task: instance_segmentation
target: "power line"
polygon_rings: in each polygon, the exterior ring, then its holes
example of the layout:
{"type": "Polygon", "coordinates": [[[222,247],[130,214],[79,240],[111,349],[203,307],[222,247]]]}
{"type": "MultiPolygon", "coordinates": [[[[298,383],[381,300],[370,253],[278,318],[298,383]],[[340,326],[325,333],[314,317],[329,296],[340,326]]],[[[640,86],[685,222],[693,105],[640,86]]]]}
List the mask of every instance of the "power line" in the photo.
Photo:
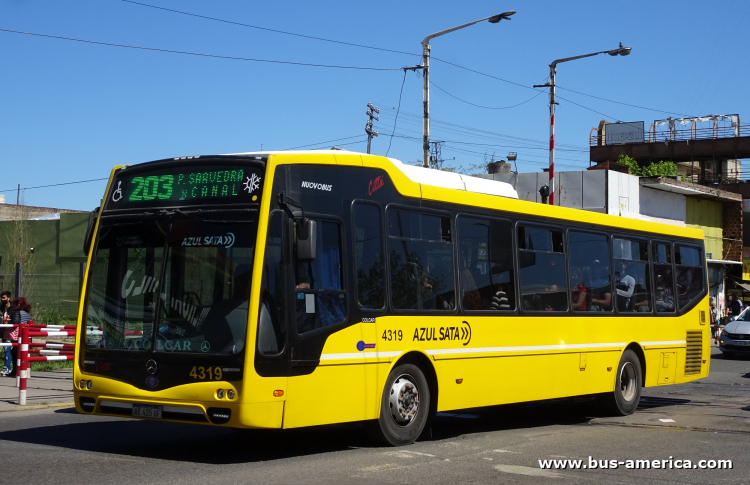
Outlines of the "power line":
{"type": "MultiPolygon", "coordinates": [[[[46,185],[30,187],[21,187],[21,190],[27,190],[43,188],[62,186],[99,181],[109,180],[109,177],[105,178],[93,179],[87,180],[77,181],[46,185]]],[[[0,190],[0,193],[9,192],[16,192],[19,188],[12,188],[14,189],[0,190]]]]}
{"type": "Polygon", "coordinates": [[[407,71],[408,70],[404,69],[404,76],[399,97],[398,107],[395,118],[394,122],[392,135],[391,135],[388,149],[386,153],[386,158],[390,150],[393,137],[393,135],[395,132],[397,122],[400,111],[401,102],[403,90],[405,82],[407,71]]]}
{"type": "Polygon", "coordinates": [[[251,28],[275,33],[299,37],[314,40],[368,49],[407,55],[414,56],[419,56],[422,54],[407,52],[384,48],[377,47],[354,43],[318,37],[280,30],[274,29],[213,17],[206,16],[178,10],[166,8],[130,0],[121,0],[124,2],[132,4],[175,13],[233,25],[251,28]]]}
{"type": "Polygon", "coordinates": [[[397,71],[402,70],[399,68],[380,68],[357,66],[325,65],[321,64],[274,60],[239,57],[200,53],[140,46],[111,43],[74,38],[37,33],[4,29],[0,28],[0,31],[4,32],[62,40],[106,46],[132,49],[156,52],[204,57],[231,60],[267,63],[313,67],[354,70],[385,71],[397,71]]]}
{"type": "Polygon", "coordinates": [[[315,146],[325,144],[334,143],[340,141],[361,137],[363,135],[360,134],[352,136],[331,140],[309,144],[295,147],[283,149],[279,151],[286,151],[315,146]]]}
{"type": "Polygon", "coordinates": [[[556,84],[556,88],[572,92],[581,95],[605,101],[635,108],[657,112],[661,113],[672,114],[682,116],[691,116],[677,112],[655,109],[646,107],[623,102],[610,99],[589,94],[581,92],[568,88],[562,87],[556,84]]]}
{"type": "Polygon", "coordinates": [[[539,93],[523,102],[514,105],[502,107],[490,107],[476,104],[462,99],[448,92],[436,84],[432,81],[430,81],[430,84],[447,95],[457,100],[469,105],[485,109],[496,110],[501,110],[508,109],[520,106],[529,102],[538,97],[539,95],[544,93],[544,91],[540,91],[539,93]]]}
{"type": "MultiPolygon", "coordinates": [[[[314,40],[380,51],[413,56],[419,56],[420,54],[348,42],[268,28],[194,13],[157,6],[131,0],[121,0],[126,3],[193,17],[249,28],[314,40]]],[[[650,111],[669,114],[675,114],[681,116],[690,116],[672,111],[656,109],[623,102],[585,93],[568,88],[559,86],[556,88],[566,90],[581,95],[613,103],[650,111]]],[[[450,65],[454,67],[496,80],[527,89],[536,90],[532,87],[492,75],[451,62],[431,55],[431,59],[450,65]]],[[[486,109],[507,109],[524,104],[532,99],[512,106],[495,108],[478,105],[461,99],[449,93],[433,83],[432,84],[446,94],[467,104],[486,109]]]]}

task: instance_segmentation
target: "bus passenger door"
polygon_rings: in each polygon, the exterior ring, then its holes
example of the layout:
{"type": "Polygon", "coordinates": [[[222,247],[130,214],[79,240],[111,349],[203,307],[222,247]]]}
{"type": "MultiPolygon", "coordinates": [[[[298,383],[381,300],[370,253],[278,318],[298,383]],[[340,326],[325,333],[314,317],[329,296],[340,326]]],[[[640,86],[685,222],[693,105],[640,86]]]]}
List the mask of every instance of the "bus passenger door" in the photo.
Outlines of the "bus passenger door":
{"type": "MultiPolygon", "coordinates": [[[[289,392],[285,412],[284,427],[298,427],[359,420],[363,418],[365,406],[365,381],[364,367],[358,359],[344,358],[358,353],[357,344],[361,339],[361,325],[346,326],[349,314],[344,267],[345,260],[343,222],[340,218],[321,216],[311,216],[316,224],[315,260],[296,259],[293,267],[294,277],[293,312],[290,319],[291,372],[289,382],[289,392]],[[346,396],[343,403],[341,399],[342,394],[346,396]]],[[[299,219],[295,227],[300,228],[299,219]]]]}

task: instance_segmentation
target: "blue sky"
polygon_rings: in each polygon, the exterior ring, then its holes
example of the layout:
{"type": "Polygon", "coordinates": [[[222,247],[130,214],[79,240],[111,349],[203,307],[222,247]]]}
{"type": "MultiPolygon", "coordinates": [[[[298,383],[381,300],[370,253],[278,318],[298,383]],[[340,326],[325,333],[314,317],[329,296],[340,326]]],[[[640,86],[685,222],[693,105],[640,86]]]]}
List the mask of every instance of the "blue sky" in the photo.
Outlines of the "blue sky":
{"type": "MultiPolygon", "coordinates": [[[[519,171],[539,171],[548,163],[548,94],[530,87],[546,82],[552,60],[618,47],[619,42],[634,49],[629,57],[596,56],[559,65],[557,121],[557,171],[582,169],[588,166],[588,135],[600,120],[644,121],[647,128],[656,118],[717,114],[749,115],[746,83],[750,69],[747,61],[750,2],[741,0],[661,2],[530,1],[414,2],[290,1],[258,2],[254,1],[142,0],[147,4],[277,30],[415,54],[409,55],[332,43],[197,18],[116,0],[0,0],[0,28],[108,43],[235,57],[396,70],[337,69],[221,59],[105,46],[0,31],[0,189],[8,202],[16,202],[15,186],[31,187],[108,177],[112,166],[172,157],[301,147],[328,148],[334,145],[365,152],[366,102],[371,101],[382,110],[371,152],[413,162],[421,157],[422,78],[398,69],[420,64],[420,41],[430,33],[508,10],[517,10],[511,21],[484,22],[432,40],[431,82],[464,102],[431,87],[432,140],[444,140],[443,155],[454,166],[482,163],[485,154],[503,159],[509,151],[517,151],[519,171]],[[571,92],[566,89],[650,109],[635,108],[571,92]],[[489,75],[485,76],[447,64],[440,59],[489,75]],[[391,141],[399,99],[401,104],[395,134],[391,141]]],[[[97,206],[104,190],[104,181],[22,191],[25,204],[87,210],[97,206]]]]}

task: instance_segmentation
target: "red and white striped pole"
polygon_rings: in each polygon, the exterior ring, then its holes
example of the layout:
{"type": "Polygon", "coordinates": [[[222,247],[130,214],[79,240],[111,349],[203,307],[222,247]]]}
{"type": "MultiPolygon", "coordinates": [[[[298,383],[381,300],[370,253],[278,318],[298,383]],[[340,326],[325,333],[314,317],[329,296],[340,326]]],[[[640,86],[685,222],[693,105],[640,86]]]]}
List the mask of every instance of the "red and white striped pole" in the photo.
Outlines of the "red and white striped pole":
{"type": "Polygon", "coordinates": [[[555,82],[556,64],[554,63],[550,65],[550,136],[549,159],[549,205],[554,205],[555,201],[555,185],[554,181],[555,173],[554,169],[555,145],[555,82]]]}
{"type": "Polygon", "coordinates": [[[20,332],[20,341],[19,339],[20,347],[19,351],[20,359],[20,368],[16,370],[20,380],[19,385],[19,405],[26,406],[27,382],[27,377],[29,364],[28,359],[28,351],[29,331],[27,325],[21,325],[20,332]]]}

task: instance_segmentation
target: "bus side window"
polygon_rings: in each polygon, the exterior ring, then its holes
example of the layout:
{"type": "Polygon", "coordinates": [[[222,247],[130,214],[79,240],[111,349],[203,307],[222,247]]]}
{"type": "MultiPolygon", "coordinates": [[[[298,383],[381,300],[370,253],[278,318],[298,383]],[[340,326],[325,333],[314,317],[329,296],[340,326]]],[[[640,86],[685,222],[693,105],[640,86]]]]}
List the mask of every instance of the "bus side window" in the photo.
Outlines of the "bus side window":
{"type": "Polygon", "coordinates": [[[458,234],[460,299],[464,311],[515,311],[515,294],[513,270],[513,229],[510,221],[459,216],[457,223],[458,234]]]}
{"type": "Polygon", "coordinates": [[[655,308],[657,312],[664,313],[672,313],[675,309],[675,303],[673,277],[671,250],[670,245],[662,243],[653,243],[652,247],[653,253],[652,257],[655,286],[655,308]]]}
{"type": "Polygon", "coordinates": [[[402,210],[389,210],[387,215],[389,236],[389,256],[392,304],[394,309],[451,311],[455,308],[454,267],[452,234],[450,217],[402,210]]]}
{"type": "Polygon", "coordinates": [[[608,239],[607,235],[570,231],[568,232],[571,297],[573,311],[602,312],[612,312],[612,287],[610,277],[610,260],[608,239]]]}
{"type": "Polygon", "coordinates": [[[298,333],[302,334],[316,329],[333,325],[343,322],[346,316],[346,297],[343,285],[342,249],[340,225],[336,222],[325,220],[318,220],[317,241],[317,258],[311,262],[303,262],[295,261],[295,274],[296,280],[295,303],[297,326],[298,333]]]}
{"type": "Polygon", "coordinates": [[[647,243],[643,241],[639,241],[617,238],[613,239],[615,280],[617,308],[618,312],[652,312],[652,295],[648,262],[647,243]]]}
{"type": "Polygon", "coordinates": [[[354,233],[354,257],[356,277],[357,297],[358,306],[363,309],[378,310],[384,309],[385,304],[384,279],[384,265],[382,245],[381,214],[380,207],[374,204],[357,203],[353,204],[354,233]]]}
{"type": "Polygon", "coordinates": [[[691,301],[702,293],[704,288],[703,264],[701,256],[701,250],[695,247],[680,245],[675,245],[675,258],[677,281],[677,289],[679,309],[684,309],[691,301]]]}
{"type": "Polygon", "coordinates": [[[567,311],[568,291],[565,269],[565,260],[562,231],[530,226],[518,226],[518,251],[520,292],[522,309],[527,312],[546,311],[567,311]]]}

